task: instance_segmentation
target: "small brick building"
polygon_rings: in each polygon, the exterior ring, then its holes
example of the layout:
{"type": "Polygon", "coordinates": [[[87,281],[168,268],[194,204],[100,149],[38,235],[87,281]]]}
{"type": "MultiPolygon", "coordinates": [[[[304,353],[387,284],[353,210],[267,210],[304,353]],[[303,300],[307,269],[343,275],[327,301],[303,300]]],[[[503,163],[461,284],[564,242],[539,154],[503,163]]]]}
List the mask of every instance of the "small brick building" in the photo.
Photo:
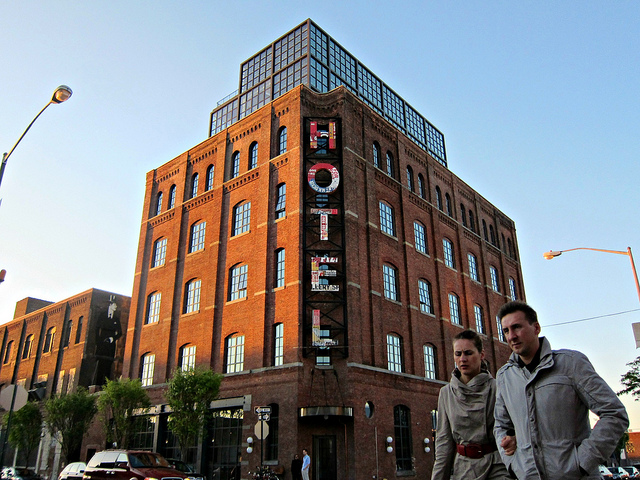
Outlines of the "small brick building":
{"type": "Polygon", "coordinates": [[[205,366],[225,374],[219,400],[212,405],[212,424],[188,460],[209,477],[216,471],[219,479],[244,478],[262,459],[289,479],[292,456],[307,447],[312,459],[312,477],[316,480],[429,477],[433,460],[432,440],[438,393],[454,367],[451,338],[466,327],[481,332],[493,374],[510,354],[497,326],[496,312],[507,300],[525,298],[514,222],[448,169],[442,133],[309,19],[242,64],[238,93],[223,102],[211,113],[211,137],[148,174],[122,374],[142,380],[155,404],[137,438],[137,445],[175,457],[178,449],[166,427],[167,413],[162,394],[175,369],[205,366]],[[257,407],[267,407],[269,435],[261,442],[257,407]]]}

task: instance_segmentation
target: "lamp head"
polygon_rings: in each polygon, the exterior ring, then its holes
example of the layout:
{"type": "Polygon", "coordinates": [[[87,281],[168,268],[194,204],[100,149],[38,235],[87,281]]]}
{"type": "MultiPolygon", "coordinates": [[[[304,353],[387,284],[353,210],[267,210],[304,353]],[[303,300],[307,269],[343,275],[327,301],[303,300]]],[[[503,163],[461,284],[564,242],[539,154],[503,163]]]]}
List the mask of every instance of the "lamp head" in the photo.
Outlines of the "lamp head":
{"type": "Polygon", "coordinates": [[[562,251],[554,251],[550,250],[549,252],[545,252],[543,255],[544,258],[548,260],[549,260],[562,254],[562,251]]]}
{"type": "Polygon", "coordinates": [[[51,102],[58,104],[64,102],[70,98],[72,94],[72,90],[68,86],[64,85],[59,85],[54,92],[52,97],[51,102]]]}

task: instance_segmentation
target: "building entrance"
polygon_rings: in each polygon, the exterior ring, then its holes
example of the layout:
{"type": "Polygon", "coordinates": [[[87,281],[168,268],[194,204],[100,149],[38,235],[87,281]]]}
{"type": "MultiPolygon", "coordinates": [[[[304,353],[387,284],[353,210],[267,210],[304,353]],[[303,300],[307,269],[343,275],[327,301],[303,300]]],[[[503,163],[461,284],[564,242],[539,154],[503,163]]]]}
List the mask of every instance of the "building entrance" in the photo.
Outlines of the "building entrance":
{"type": "Polygon", "coordinates": [[[314,435],[313,438],[312,464],[313,468],[312,477],[315,480],[337,480],[336,435],[314,435]]]}

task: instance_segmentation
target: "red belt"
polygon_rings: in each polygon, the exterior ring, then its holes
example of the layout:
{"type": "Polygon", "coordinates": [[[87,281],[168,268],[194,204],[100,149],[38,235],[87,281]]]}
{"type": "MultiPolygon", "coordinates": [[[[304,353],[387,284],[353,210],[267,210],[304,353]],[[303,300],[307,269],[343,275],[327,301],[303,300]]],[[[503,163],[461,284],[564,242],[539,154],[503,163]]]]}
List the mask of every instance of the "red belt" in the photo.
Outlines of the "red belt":
{"type": "Polygon", "coordinates": [[[495,443],[479,444],[470,443],[465,445],[461,444],[457,444],[457,453],[460,455],[465,456],[469,458],[476,459],[482,458],[485,454],[491,453],[497,450],[497,447],[495,443]]]}

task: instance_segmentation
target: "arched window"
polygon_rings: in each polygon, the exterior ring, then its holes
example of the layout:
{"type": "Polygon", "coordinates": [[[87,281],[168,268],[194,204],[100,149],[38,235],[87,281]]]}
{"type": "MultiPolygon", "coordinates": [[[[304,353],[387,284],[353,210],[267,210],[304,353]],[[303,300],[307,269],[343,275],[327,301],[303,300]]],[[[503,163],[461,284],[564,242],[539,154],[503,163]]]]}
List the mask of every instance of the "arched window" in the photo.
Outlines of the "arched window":
{"type": "Polygon", "coordinates": [[[508,280],[509,286],[510,299],[513,301],[517,301],[517,293],[516,284],[514,279],[510,277],[508,280]]]}
{"type": "Polygon", "coordinates": [[[504,234],[501,234],[501,238],[502,242],[500,246],[498,247],[500,248],[504,251],[505,251],[507,246],[504,234]]]}
{"type": "Polygon", "coordinates": [[[198,192],[198,185],[199,177],[198,173],[196,173],[192,176],[191,191],[191,198],[193,198],[197,196],[198,192]]]}
{"type": "Polygon", "coordinates": [[[176,192],[176,185],[172,185],[172,186],[169,191],[169,200],[168,209],[170,209],[174,208],[175,204],[176,192]]]}
{"type": "Polygon", "coordinates": [[[470,210],[468,211],[469,219],[469,227],[472,231],[476,232],[475,221],[474,216],[472,210],[470,210]]]}
{"type": "Polygon", "coordinates": [[[515,258],[515,252],[514,252],[512,240],[509,238],[507,241],[507,248],[508,254],[511,258],[515,258]]]}
{"type": "Polygon", "coordinates": [[[424,313],[433,314],[433,306],[431,288],[431,284],[425,279],[419,279],[418,284],[419,289],[419,293],[420,311],[424,313]]]}
{"type": "Polygon", "coordinates": [[[53,349],[54,339],[55,341],[56,328],[52,327],[47,330],[43,349],[43,353],[50,353],[53,349]]]}
{"type": "Polygon", "coordinates": [[[448,216],[452,217],[453,215],[453,211],[451,199],[449,193],[446,193],[445,196],[445,200],[446,212],[448,216]]]}
{"type": "Polygon", "coordinates": [[[424,178],[422,174],[418,174],[418,193],[421,198],[426,198],[426,193],[424,178]]]}
{"type": "Polygon", "coordinates": [[[153,292],[148,296],[147,305],[147,313],[146,317],[145,324],[149,324],[156,323],[159,321],[160,308],[161,304],[161,292],[153,292]]]}
{"type": "Polygon", "coordinates": [[[495,266],[490,266],[490,275],[492,288],[494,292],[500,293],[500,288],[498,272],[495,266]]]}
{"type": "Polygon", "coordinates": [[[437,379],[436,356],[436,351],[434,346],[430,344],[424,344],[423,347],[423,351],[425,371],[425,379],[435,380],[437,379]]]}
{"type": "Polygon", "coordinates": [[[215,171],[215,166],[213,165],[209,165],[206,172],[206,180],[205,191],[207,191],[213,188],[214,175],[215,171]]]}
{"type": "Polygon", "coordinates": [[[435,187],[436,197],[436,205],[438,209],[442,211],[443,209],[443,203],[441,190],[439,186],[437,186],[435,187]]]}
{"type": "Polygon", "coordinates": [[[250,230],[251,202],[246,202],[242,201],[233,208],[233,215],[232,236],[238,235],[245,232],[250,230]]]}
{"type": "Polygon", "coordinates": [[[140,377],[142,386],[151,386],[153,383],[155,360],[155,355],[150,353],[146,353],[141,358],[141,366],[140,377]]]}
{"type": "Polygon", "coordinates": [[[229,276],[229,281],[228,300],[230,301],[237,300],[241,298],[246,298],[247,293],[248,268],[247,264],[237,264],[230,269],[229,276]]]}
{"type": "Polygon", "coordinates": [[[496,240],[495,231],[493,225],[489,225],[490,239],[491,244],[496,245],[496,240]]]}
{"type": "Polygon", "coordinates": [[[24,342],[24,344],[22,354],[22,359],[27,359],[30,357],[32,345],[33,343],[33,334],[27,336],[24,342]]]}
{"type": "Polygon", "coordinates": [[[414,184],[413,171],[411,167],[407,166],[406,172],[407,178],[407,186],[409,190],[413,192],[414,190],[414,184]]]}
{"type": "Polygon", "coordinates": [[[80,343],[82,336],[83,320],[83,316],[80,316],[78,320],[78,325],[76,333],[75,341],[75,345],[76,344],[80,343]]]}
{"type": "Polygon", "coordinates": [[[381,231],[387,234],[395,237],[395,222],[394,211],[392,207],[385,202],[381,201],[379,203],[380,225],[381,231]]]}
{"type": "Polygon", "coordinates": [[[282,323],[278,323],[274,325],[274,343],[273,362],[273,366],[279,366],[283,365],[284,355],[284,328],[282,323]]]}
{"type": "Polygon", "coordinates": [[[200,303],[201,279],[194,279],[186,283],[185,289],[185,299],[183,313],[190,313],[199,311],[200,303]]]}
{"type": "Polygon", "coordinates": [[[389,150],[386,154],[386,171],[389,176],[394,177],[394,161],[393,156],[389,150]]]}
{"type": "Polygon", "coordinates": [[[403,347],[402,338],[398,335],[394,333],[389,333],[387,336],[387,352],[388,370],[401,373],[404,372],[403,359],[403,347]]]}
{"type": "Polygon", "coordinates": [[[469,275],[471,279],[477,282],[479,281],[479,278],[477,264],[477,258],[474,254],[470,253],[468,253],[468,257],[469,275]]]}
{"type": "Polygon", "coordinates": [[[482,334],[486,334],[483,315],[483,311],[482,307],[478,305],[474,305],[474,315],[477,333],[482,334]]]}
{"type": "Polygon", "coordinates": [[[424,225],[420,222],[414,220],[414,239],[416,252],[417,251],[424,254],[428,254],[426,239],[426,229],[424,225]]]}
{"type": "Polygon", "coordinates": [[[374,142],[373,145],[373,162],[375,167],[380,168],[380,146],[376,143],[378,142],[374,142]]]}
{"type": "Polygon", "coordinates": [[[286,213],[286,183],[282,183],[277,186],[276,191],[276,199],[275,214],[275,218],[278,219],[285,217],[286,213]]]}
{"type": "Polygon", "coordinates": [[[281,248],[276,250],[275,255],[275,269],[276,273],[275,282],[275,288],[281,288],[285,286],[285,249],[281,248]]]}
{"type": "Polygon", "coordinates": [[[245,339],[244,335],[232,334],[225,339],[225,366],[224,373],[235,373],[243,371],[244,367],[244,349],[245,339]]]}
{"type": "Polygon", "coordinates": [[[249,151],[249,156],[248,169],[250,170],[257,167],[258,165],[258,144],[257,142],[253,142],[250,146],[249,151]]]}
{"type": "Polygon", "coordinates": [[[158,239],[154,243],[154,248],[152,268],[164,265],[166,256],[167,244],[167,237],[158,239]]]}
{"type": "Polygon", "coordinates": [[[396,471],[401,472],[405,471],[408,472],[413,470],[412,436],[411,429],[410,409],[406,406],[402,405],[398,405],[394,407],[394,430],[396,439],[396,471]]]}
{"type": "Polygon", "coordinates": [[[393,265],[387,264],[383,264],[383,282],[384,294],[385,298],[395,301],[399,301],[398,278],[397,269],[393,265]]]}
{"type": "Polygon", "coordinates": [[[9,341],[6,347],[5,354],[4,352],[3,364],[7,364],[10,362],[11,358],[14,341],[9,341]]]}
{"type": "Polygon", "coordinates": [[[287,128],[282,126],[278,132],[278,146],[277,155],[281,155],[287,151],[287,128]]]}
{"type": "Polygon", "coordinates": [[[461,219],[463,226],[467,227],[467,221],[466,210],[464,204],[461,203],[460,205],[461,219]]]}
{"type": "Polygon", "coordinates": [[[444,262],[446,266],[451,268],[455,268],[455,260],[453,243],[449,239],[445,238],[443,240],[443,254],[444,262]]]}
{"type": "Polygon", "coordinates": [[[486,222],[483,218],[482,223],[482,228],[485,241],[489,241],[488,231],[487,228],[486,222]]]}
{"type": "Polygon", "coordinates": [[[231,178],[234,178],[238,176],[240,172],[240,153],[237,151],[232,154],[231,174],[231,178]]]}
{"type": "Polygon", "coordinates": [[[156,205],[155,215],[159,215],[162,211],[163,192],[158,192],[157,196],[156,205]]]}
{"type": "Polygon", "coordinates": [[[448,293],[449,302],[450,318],[452,324],[462,325],[461,318],[459,298],[455,293],[448,293]]]}
{"type": "Polygon", "coordinates": [[[181,347],[179,353],[179,368],[184,372],[195,369],[196,363],[196,346],[187,344],[181,347]]]}
{"type": "Polygon", "coordinates": [[[206,222],[202,221],[193,224],[191,228],[190,242],[189,247],[189,253],[191,253],[204,249],[205,245],[206,222]]]}

